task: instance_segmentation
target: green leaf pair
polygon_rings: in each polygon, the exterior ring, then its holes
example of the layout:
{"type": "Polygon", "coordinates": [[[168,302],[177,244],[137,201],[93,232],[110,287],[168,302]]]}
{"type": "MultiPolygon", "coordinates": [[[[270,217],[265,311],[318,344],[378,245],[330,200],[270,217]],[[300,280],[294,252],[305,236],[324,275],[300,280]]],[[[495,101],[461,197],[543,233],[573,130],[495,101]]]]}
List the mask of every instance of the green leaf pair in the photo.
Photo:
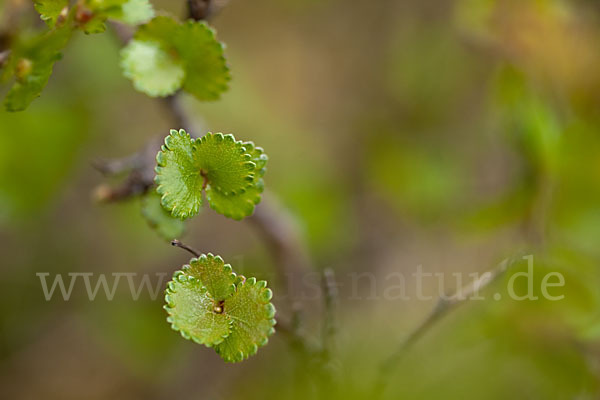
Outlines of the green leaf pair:
{"type": "Polygon", "coordinates": [[[209,254],[193,259],[179,271],[175,272],[172,280],[168,284],[165,296],[165,308],[169,315],[167,321],[171,323],[173,329],[180,332],[183,337],[213,348],[226,362],[239,362],[256,353],[259,347],[267,344],[269,336],[274,333],[275,317],[275,308],[271,302],[272,294],[265,281],[258,281],[254,278],[246,278],[235,274],[229,264],[224,264],[223,258],[209,254]]]}
{"type": "Polygon", "coordinates": [[[223,92],[227,90],[230,77],[229,69],[224,58],[224,45],[216,40],[215,33],[206,23],[191,20],[181,24],[170,17],[160,16],[139,28],[134,37],[121,52],[121,64],[125,76],[132,80],[136,89],[153,97],[164,97],[173,94],[182,88],[200,100],[217,100],[223,92]]]}
{"type": "Polygon", "coordinates": [[[162,197],[161,203],[173,216],[183,219],[193,217],[198,213],[203,202],[203,191],[205,191],[210,207],[227,217],[239,220],[252,214],[255,206],[260,200],[264,185],[262,180],[268,158],[262,149],[251,142],[236,141],[232,134],[210,133],[198,139],[193,139],[183,130],[172,130],[157,156],[156,178],[157,190],[162,197]]]}

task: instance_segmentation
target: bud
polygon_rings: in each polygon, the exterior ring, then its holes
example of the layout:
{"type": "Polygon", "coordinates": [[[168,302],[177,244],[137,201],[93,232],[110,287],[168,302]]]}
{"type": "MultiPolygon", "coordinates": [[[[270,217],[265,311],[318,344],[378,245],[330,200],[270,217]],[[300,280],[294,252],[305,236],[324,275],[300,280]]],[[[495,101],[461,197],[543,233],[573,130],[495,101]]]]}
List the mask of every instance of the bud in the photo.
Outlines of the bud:
{"type": "Polygon", "coordinates": [[[32,71],[33,67],[33,62],[30,60],[26,58],[20,58],[17,63],[15,74],[18,80],[22,80],[28,76],[32,71]]]}
{"type": "Polygon", "coordinates": [[[56,24],[59,25],[60,25],[65,22],[68,16],[69,9],[68,7],[64,7],[59,14],[57,18],[56,24]]]}

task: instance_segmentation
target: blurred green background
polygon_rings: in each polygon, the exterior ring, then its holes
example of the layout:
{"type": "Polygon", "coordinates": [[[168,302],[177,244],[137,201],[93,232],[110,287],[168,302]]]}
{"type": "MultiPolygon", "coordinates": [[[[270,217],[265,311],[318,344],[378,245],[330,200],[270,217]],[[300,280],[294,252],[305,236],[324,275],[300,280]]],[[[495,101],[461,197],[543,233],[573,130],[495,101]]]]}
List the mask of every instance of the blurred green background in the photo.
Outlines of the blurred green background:
{"type": "MultiPolygon", "coordinates": [[[[255,357],[236,365],[224,364],[213,351],[181,338],[166,322],[161,298],[133,300],[123,284],[113,299],[88,300],[83,286],[76,286],[71,299],[45,301],[37,273],[66,274],[70,272],[171,274],[189,257],[158,237],[141,217],[138,199],[113,205],[95,205],[91,193],[106,180],[91,166],[95,159],[127,156],[175,127],[161,103],[135,91],[119,70],[119,42],[112,33],[91,36],[77,35],[58,64],[45,92],[26,112],[11,114],[0,110],[0,294],[0,397],[23,399],[181,399],[370,398],[380,364],[427,314],[436,301],[388,300],[382,296],[390,272],[404,273],[409,296],[415,292],[415,267],[448,275],[445,292],[457,289],[451,274],[487,271],[502,258],[523,251],[535,256],[535,286],[547,271],[560,271],[566,278],[562,301],[471,301],[436,324],[392,369],[384,398],[507,399],[597,399],[600,394],[600,3],[595,0],[458,0],[450,1],[382,0],[366,2],[334,0],[231,0],[212,21],[233,70],[231,88],[218,103],[202,103],[183,97],[197,134],[222,131],[264,147],[270,158],[265,186],[292,214],[310,252],[314,273],[332,267],[341,286],[332,359],[326,374],[294,351],[279,331],[255,357]],[[376,276],[377,292],[373,295],[370,279],[361,279],[357,290],[349,277],[366,271],[376,276]]],[[[247,222],[230,221],[207,208],[189,224],[184,241],[200,250],[219,254],[241,272],[269,279],[282,313],[286,311],[267,246],[247,222]]],[[[304,309],[306,334],[317,336],[322,323],[319,299],[310,299],[304,309]]],[[[184,1],[153,0],[155,7],[183,16],[184,1]]],[[[440,290],[432,280],[423,290],[434,298],[440,290]]],[[[508,276],[489,291],[502,291],[508,276]]]]}

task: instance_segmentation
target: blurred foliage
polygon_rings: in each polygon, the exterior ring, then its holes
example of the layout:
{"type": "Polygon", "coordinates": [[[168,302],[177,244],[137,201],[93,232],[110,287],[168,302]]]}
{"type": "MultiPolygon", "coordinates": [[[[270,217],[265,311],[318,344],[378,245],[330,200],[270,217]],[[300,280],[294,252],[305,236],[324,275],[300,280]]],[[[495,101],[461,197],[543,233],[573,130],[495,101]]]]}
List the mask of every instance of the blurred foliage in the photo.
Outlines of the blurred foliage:
{"type": "Polygon", "coordinates": [[[46,207],[64,183],[75,163],[80,146],[86,138],[85,121],[80,113],[74,113],[66,107],[58,105],[38,107],[27,114],[0,112],[0,125],[2,130],[0,150],[0,219],[3,223],[34,218],[40,210],[46,207]]]}

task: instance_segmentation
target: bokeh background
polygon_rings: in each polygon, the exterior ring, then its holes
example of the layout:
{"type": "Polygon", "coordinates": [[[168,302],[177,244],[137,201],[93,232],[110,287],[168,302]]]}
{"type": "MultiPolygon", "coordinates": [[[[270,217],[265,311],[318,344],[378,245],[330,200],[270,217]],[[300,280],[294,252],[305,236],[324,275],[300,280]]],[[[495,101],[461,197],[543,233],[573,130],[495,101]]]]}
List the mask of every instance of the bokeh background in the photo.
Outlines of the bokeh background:
{"type": "MultiPolygon", "coordinates": [[[[96,187],[108,181],[91,166],[95,159],[127,156],[175,126],[161,103],[135,91],[119,70],[119,42],[113,34],[78,35],[66,50],[41,98],[23,113],[0,113],[0,397],[20,399],[161,399],[370,398],[382,363],[431,310],[436,301],[392,300],[383,296],[388,273],[403,272],[409,297],[416,289],[411,275],[420,264],[424,271],[445,273],[445,292],[457,289],[451,273],[485,272],[505,257],[524,252],[535,255],[535,291],[548,270],[564,274],[563,301],[487,300],[467,303],[432,327],[403,357],[386,371],[388,385],[383,398],[596,399],[600,392],[600,3],[595,0],[457,0],[451,1],[231,0],[211,22],[226,45],[233,76],[231,88],[218,103],[201,103],[183,96],[196,135],[221,131],[264,146],[270,158],[266,184],[272,198],[287,209],[305,244],[312,269],[303,272],[310,278],[331,267],[340,285],[331,358],[324,373],[314,358],[302,356],[279,331],[257,355],[240,364],[226,365],[213,351],[183,339],[166,324],[162,298],[133,301],[125,285],[120,286],[113,301],[88,299],[83,285],[76,285],[70,300],[45,300],[37,273],[94,272],[172,273],[190,258],[161,239],[141,218],[139,199],[99,206],[91,198],[96,187]],[[360,279],[358,289],[350,284],[352,275],[367,272],[377,279],[360,279]]],[[[208,209],[189,223],[183,241],[203,251],[220,254],[240,272],[268,279],[283,320],[289,318],[269,248],[249,223],[229,220],[208,209]]],[[[317,291],[305,303],[303,333],[317,341],[324,321],[317,291]]],[[[154,7],[184,16],[184,1],[153,0],[154,7]]],[[[435,298],[440,290],[433,280],[423,290],[435,298]]],[[[487,291],[504,291],[507,276],[487,291]]],[[[523,262],[510,271],[525,270],[523,262]]]]}

